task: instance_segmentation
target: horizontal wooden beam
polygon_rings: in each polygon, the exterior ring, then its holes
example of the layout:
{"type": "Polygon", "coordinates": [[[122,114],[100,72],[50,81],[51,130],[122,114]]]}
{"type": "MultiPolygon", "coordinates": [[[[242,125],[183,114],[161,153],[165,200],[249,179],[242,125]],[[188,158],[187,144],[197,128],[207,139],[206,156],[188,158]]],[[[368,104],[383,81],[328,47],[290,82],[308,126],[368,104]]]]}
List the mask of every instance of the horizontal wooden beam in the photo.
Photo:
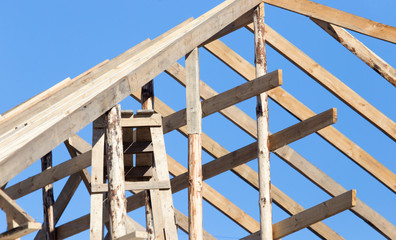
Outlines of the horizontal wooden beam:
{"type": "MultiPolygon", "coordinates": [[[[335,127],[329,127],[318,132],[319,135],[368,172],[392,191],[396,193],[396,175],[371,156],[356,144],[334,128],[335,127]]],[[[217,40],[205,46],[206,49],[245,79],[250,80],[255,78],[255,69],[251,64],[228,47],[222,42],[217,40]]],[[[268,92],[269,97],[297,118],[303,120],[315,115],[315,113],[292,96],[286,91],[280,87],[278,87],[268,92]]],[[[249,122],[249,126],[245,127],[247,133],[254,137],[255,137],[255,125],[245,117],[245,121],[249,122]]],[[[241,123],[236,125],[240,127],[241,123]]],[[[235,120],[230,120],[235,123],[235,120]]],[[[237,120],[239,118],[233,118],[237,120]]]]}
{"type": "Polygon", "coordinates": [[[264,0],[264,2],[278,7],[311,17],[337,25],[363,34],[380,39],[394,43],[396,43],[396,28],[364,18],[342,11],[333,8],[314,2],[307,0],[264,0]]]}
{"type": "MultiPolygon", "coordinates": [[[[261,93],[269,90],[279,86],[282,84],[282,70],[277,70],[263,76],[229,90],[225,92],[219,94],[201,102],[202,106],[202,117],[204,117],[214,113],[218,111],[250,98],[256,96],[261,93]]],[[[186,124],[186,108],[171,115],[167,116],[163,118],[163,122],[164,134],[170,131],[178,128],[186,124]]]]}
{"type": "MultiPolygon", "coordinates": [[[[266,26],[266,40],[269,45],[316,81],[351,108],[396,142],[396,123],[390,119],[341,81],[312,59],[282,36],[267,25],[266,26]]],[[[253,31],[253,27],[251,24],[246,27],[251,31],[253,31]]]]}
{"type": "Polygon", "coordinates": [[[337,122],[337,112],[335,108],[333,108],[328,110],[313,117],[307,119],[301,122],[283,130],[271,135],[269,139],[270,143],[270,149],[273,150],[277,149],[297,140],[302,138],[303,134],[305,136],[309,133],[313,133],[320,129],[324,128],[328,126],[337,122]]]}
{"type": "Polygon", "coordinates": [[[33,222],[29,222],[25,224],[24,224],[0,234],[0,240],[14,240],[24,236],[28,234],[41,229],[41,223],[33,222]]]}
{"type": "Polygon", "coordinates": [[[396,69],[394,68],[386,62],[373,52],[361,42],[344,29],[343,28],[330,23],[319,20],[320,19],[310,18],[315,23],[341,44],[364,62],[375,71],[386,79],[391,84],[396,87],[396,69]]]}
{"type": "MultiPolygon", "coordinates": [[[[139,191],[137,190],[157,189],[161,189],[165,190],[170,188],[170,186],[169,182],[165,181],[154,181],[134,182],[130,182],[126,181],[125,184],[125,190],[134,190],[139,191]]],[[[94,184],[92,185],[91,186],[91,192],[95,193],[102,192],[108,192],[109,190],[108,188],[108,184],[94,184]]]]}
{"type": "Polygon", "coordinates": [[[122,118],[121,121],[121,126],[124,127],[157,127],[161,126],[161,122],[162,120],[160,115],[156,114],[152,114],[152,115],[148,117],[146,116],[134,115],[129,118],[122,118]]]}
{"type": "Polygon", "coordinates": [[[90,166],[91,164],[91,150],[56,166],[20,182],[5,189],[4,192],[8,194],[11,198],[16,199],[26,195],[47,185],[70,175],[90,166]]]}
{"type": "MultiPolygon", "coordinates": [[[[352,190],[347,192],[322,203],[301,212],[281,221],[277,223],[273,224],[273,239],[279,239],[300,230],[305,228],[315,223],[335,215],[336,214],[356,206],[356,190],[352,190]]],[[[242,240],[248,240],[259,239],[260,231],[255,233],[248,236],[249,237],[242,238],[242,240]]]]}

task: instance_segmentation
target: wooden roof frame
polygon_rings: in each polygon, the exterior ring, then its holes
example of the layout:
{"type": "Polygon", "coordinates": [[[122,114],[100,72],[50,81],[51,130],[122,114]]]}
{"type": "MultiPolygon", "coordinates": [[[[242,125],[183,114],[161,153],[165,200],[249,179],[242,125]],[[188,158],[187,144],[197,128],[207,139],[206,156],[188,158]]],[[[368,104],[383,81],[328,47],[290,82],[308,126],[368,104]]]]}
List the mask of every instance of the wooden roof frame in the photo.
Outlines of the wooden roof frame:
{"type": "MultiPolygon", "coordinates": [[[[110,61],[105,61],[73,79],[68,78],[51,88],[0,116],[0,207],[12,216],[18,224],[10,233],[18,237],[39,229],[38,224],[16,204],[15,200],[62,178],[69,177],[54,206],[54,216],[56,224],[81,181],[85,183],[89,192],[91,192],[89,167],[91,163],[92,146],[75,134],[120,101],[129,96],[140,101],[140,88],[163,71],[186,87],[186,70],[176,61],[198,47],[203,47],[249,82],[219,94],[200,80],[200,90],[202,117],[219,112],[250,136],[257,139],[257,122],[234,105],[263,92],[302,122],[270,135],[270,150],[327,193],[334,198],[307,210],[305,209],[272,184],[272,201],[292,216],[272,226],[275,240],[306,227],[321,238],[330,239],[344,239],[321,221],[339,212],[349,209],[385,237],[389,239],[396,239],[396,226],[387,220],[359,199],[354,190],[348,191],[292,149],[288,144],[315,132],[393,192],[396,193],[396,175],[331,125],[338,120],[335,108],[317,115],[282,88],[282,71],[278,70],[256,78],[255,67],[217,39],[244,26],[253,33],[252,10],[262,1],[258,0],[228,0],[195,20],[189,19],[153,40],[146,40],[110,61]],[[6,183],[38,159],[64,142],[71,156],[70,160],[7,188],[6,183]],[[293,227],[289,222],[299,222],[293,227]]],[[[394,86],[396,86],[396,70],[347,32],[345,28],[396,44],[396,28],[382,24],[307,0],[263,0],[266,3],[307,16],[394,86]]],[[[396,142],[396,123],[381,112],[274,30],[267,25],[265,29],[266,43],[290,61],[390,138],[396,142]]],[[[257,157],[257,142],[231,152],[202,132],[202,149],[216,159],[202,166],[204,180],[229,170],[258,190],[258,173],[245,164],[257,157]]],[[[243,239],[256,239],[260,227],[258,222],[204,182],[203,195],[204,199],[244,229],[252,234],[243,239]]],[[[176,112],[156,97],[154,110],[161,114],[164,133],[176,130],[187,137],[186,118],[186,109],[176,112]]],[[[170,181],[173,194],[187,187],[187,170],[168,155],[169,173],[175,177],[170,181]]],[[[89,214],[57,227],[57,238],[66,238],[89,228],[89,214]]],[[[144,205],[144,193],[138,193],[128,198],[127,212],[144,205]]],[[[188,217],[176,210],[175,215],[177,224],[183,231],[188,232],[188,217]]],[[[127,219],[128,224],[144,229],[132,219],[127,219]]],[[[208,233],[204,232],[205,239],[216,239],[208,233]]],[[[5,233],[0,235],[0,239],[10,239],[5,233]]],[[[41,230],[35,238],[39,240],[42,236],[41,230]]]]}

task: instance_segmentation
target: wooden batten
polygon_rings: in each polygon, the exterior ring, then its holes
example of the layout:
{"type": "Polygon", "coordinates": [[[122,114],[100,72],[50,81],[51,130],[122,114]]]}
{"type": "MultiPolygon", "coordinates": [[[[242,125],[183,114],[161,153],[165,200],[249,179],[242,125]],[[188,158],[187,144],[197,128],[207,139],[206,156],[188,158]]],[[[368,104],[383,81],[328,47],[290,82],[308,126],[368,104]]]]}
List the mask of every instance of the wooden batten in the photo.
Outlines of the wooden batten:
{"type": "Polygon", "coordinates": [[[203,240],[203,222],[202,199],[202,187],[203,183],[202,176],[202,145],[201,141],[202,117],[202,113],[199,90],[199,52],[197,48],[187,54],[185,59],[186,69],[186,116],[188,139],[188,180],[189,184],[188,189],[188,196],[189,202],[188,206],[189,212],[189,239],[194,240],[203,240]]]}

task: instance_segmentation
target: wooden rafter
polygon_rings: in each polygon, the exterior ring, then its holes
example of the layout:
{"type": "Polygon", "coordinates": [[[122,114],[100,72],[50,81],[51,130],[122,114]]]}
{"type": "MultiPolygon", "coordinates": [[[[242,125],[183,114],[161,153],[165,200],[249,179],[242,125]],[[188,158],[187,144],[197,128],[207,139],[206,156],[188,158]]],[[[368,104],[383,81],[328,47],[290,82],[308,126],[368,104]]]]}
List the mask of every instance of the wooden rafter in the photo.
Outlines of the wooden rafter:
{"type": "Polygon", "coordinates": [[[374,70],[382,76],[394,86],[396,87],[396,70],[386,62],[373,52],[361,42],[341,27],[316,19],[312,18],[310,19],[314,22],[335,39],[374,70]]]}
{"type": "Polygon", "coordinates": [[[307,0],[264,0],[264,2],[278,7],[298,13],[337,25],[363,34],[377,38],[394,43],[396,43],[396,28],[367,19],[342,11],[333,8],[314,2],[307,0]]]}

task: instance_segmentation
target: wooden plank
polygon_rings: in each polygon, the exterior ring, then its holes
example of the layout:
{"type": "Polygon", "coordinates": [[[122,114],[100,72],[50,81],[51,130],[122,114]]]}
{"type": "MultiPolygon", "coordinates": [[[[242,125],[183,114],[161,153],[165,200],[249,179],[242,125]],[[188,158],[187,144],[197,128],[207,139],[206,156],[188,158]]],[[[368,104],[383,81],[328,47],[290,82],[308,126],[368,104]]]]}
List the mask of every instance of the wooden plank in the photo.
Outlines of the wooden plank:
{"type": "MultiPolygon", "coordinates": [[[[44,217],[44,220],[42,228],[45,240],[55,240],[56,238],[55,226],[54,213],[54,204],[53,185],[49,184],[42,188],[44,217]]],[[[41,165],[42,171],[52,168],[52,151],[51,151],[42,158],[41,159],[41,165]]]]}
{"type": "MultiPolygon", "coordinates": [[[[281,221],[273,225],[273,239],[279,239],[304,228],[319,221],[323,220],[336,214],[356,206],[356,190],[352,190],[331,199],[306,210],[281,221]]],[[[248,240],[259,239],[259,232],[258,232],[241,239],[244,240],[248,240]]]]}
{"type": "Polygon", "coordinates": [[[337,25],[363,34],[387,41],[394,43],[396,43],[396,28],[394,27],[383,24],[364,18],[342,11],[317,3],[307,0],[264,0],[264,2],[278,7],[311,17],[337,25]]]}
{"type": "MultiPolygon", "coordinates": [[[[259,184],[259,201],[260,223],[260,240],[272,239],[272,205],[271,188],[270,165],[270,155],[269,124],[268,94],[264,92],[257,96],[256,116],[257,120],[257,143],[258,147],[257,150],[258,166],[259,184]]],[[[267,73],[267,62],[265,48],[265,43],[264,4],[263,2],[255,8],[253,13],[254,33],[255,59],[255,77],[257,78],[263,76],[267,73]]]]}
{"type": "Polygon", "coordinates": [[[298,139],[302,138],[300,134],[305,135],[308,133],[312,133],[316,132],[316,129],[321,129],[326,127],[337,122],[337,112],[335,108],[332,108],[305,120],[299,124],[297,124],[283,130],[271,135],[269,139],[270,145],[270,149],[277,149],[290,143],[298,139]],[[282,138],[286,138],[286,142],[284,139],[282,138]]]}
{"type": "Polygon", "coordinates": [[[106,158],[109,188],[108,189],[109,194],[108,195],[109,201],[110,235],[112,239],[118,238],[126,235],[126,228],[125,224],[127,215],[126,208],[125,183],[124,170],[123,150],[122,143],[121,114],[120,105],[116,105],[107,112],[105,117],[108,124],[106,129],[106,142],[107,158],[106,158]]]}
{"type": "Polygon", "coordinates": [[[159,114],[154,114],[150,117],[143,117],[138,115],[134,115],[130,118],[122,118],[121,123],[122,127],[150,127],[154,126],[157,127],[161,126],[161,116],[157,115],[159,114]]]}
{"type": "MultiPolygon", "coordinates": [[[[242,111],[235,106],[230,107],[219,112],[239,127],[248,134],[254,138],[257,138],[257,127],[255,121],[242,111]]],[[[288,213],[292,215],[305,210],[305,209],[273,185],[271,187],[273,201],[281,208],[288,213]]],[[[258,190],[258,173],[245,164],[244,164],[230,170],[232,171],[253,187],[258,190]]],[[[229,153],[227,150],[203,133],[203,148],[213,157],[217,158],[226,154],[229,153]]],[[[320,222],[309,227],[312,232],[322,238],[327,239],[344,239],[323,223],[320,222]]],[[[185,72],[183,67],[180,64],[176,63],[167,69],[167,73],[177,80],[181,84],[185,87],[185,72]]],[[[202,81],[200,83],[200,93],[203,100],[219,94],[215,91],[202,81]]],[[[163,115],[168,115],[175,112],[157,98],[155,101],[161,108],[156,110],[163,115]]],[[[253,225],[253,230],[241,225],[246,230],[252,233],[258,231],[258,224],[256,221],[256,230],[253,225]]],[[[241,216],[236,223],[239,224],[243,223],[242,212],[236,215],[241,216]]],[[[187,135],[185,128],[180,128],[179,130],[183,135],[187,135]]],[[[177,166],[174,160],[170,166],[177,166]]],[[[214,200],[207,200],[213,205],[214,200]]],[[[281,148],[282,149],[286,148],[291,149],[290,147],[286,146],[281,148]]],[[[220,210],[225,208],[214,206],[220,210]]],[[[230,215],[226,212],[222,212],[228,216],[230,215]]],[[[280,149],[279,149],[275,151],[276,154],[280,149]]],[[[204,182],[204,191],[206,186],[204,182]]],[[[227,206],[232,204],[226,203],[227,206]]]]}
{"type": "MultiPolygon", "coordinates": [[[[385,115],[369,103],[345,84],[325,69],[282,36],[267,25],[266,24],[267,43],[273,48],[316,81],[351,108],[396,142],[396,123],[390,119],[385,115]]],[[[248,25],[248,29],[251,30],[252,25],[248,25]]]]}
{"type": "Polygon", "coordinates": [[[148,238],[148,236],[147,232],[137,231],[130,233],[118,238],[115,239],[117,240],[144,240],[148,238]]]}
{"type": "MultiPolygon", "coordinates": [[[[154,165],[156,169],[156,176],[158,181],[170,181],[166,155],[164,138],[162,128],[160,127],[152,127],[150,129],[152,138],[153,146],[154,165]]],[[[172,196],[172,191],[168,189],[166,190],[158,190],[159,197],[160,201],[161,210],[157,211],[162,213],[163,222],[165,239],[178,239],[176,223],[175,222],[175,217],[172,196]]],[[[158,240],[159,233],[156,232],[156,237],[158,240]]],[[[155,212],[154,205],[153,206],[153,213],[155,212]]],[[[127,206],[128,211],[130,206],[127,206]]],[[[154,225],[156,220],[154,219],[154,225]]]]}
{"type": "Polygon", "coordinates": [[[70,175],[79,171],[84,168],[90,166],[91,156],[91,150],[58,165],[50,169],[44,171],[34,176],[20,182],[5,189],[4,192],[8,194],[11,198],[16,199],[26,195],[47,185],[70,175]]]}
{"type": "MultiPolygon", "coordinates": [[[[321,137],[322,137],[331,144],[373,176],[394,192],[396,192],[396,175],[393,173],[370,155],[349,139],[334,128],[330,127],[318,132],[321,137]]],[[[255,79],[254,67],[248,62],[229,48],[226,45],[219,41],[215,41],[205,46],[205,48],[226,64],[240,75],[247,80],[255,79]]],[[[269,97],[271,98],[289,112],[301,120],[306,119],[316,114],[280,87],[278,87],[268,92],[269,97]]],[[[250,135],[253,136],[255,125],[250,123],[247,129],[245,128],[250,135]]],[[[247,117],[245,121],[249,121],[247,117]]]]}
{"type": "MultiPolygon", "coordinates": [[[[260,0],[230,0],[223,3],[179,30],[171,34],[162,40],[144,48],[119,67],[86,83],[79,82],[67,93],[60,90],[62,96],[50,107],[32,115],[32,119],[38,116],[39,120],[32,122],[22,129],[2,139],[0,146],[0,160],[1,166],[5,171],[0,177],[0,187],[40,157],[51,150],[105,112],[116,103],[120,101],[155,77],[170,65],[241,16],[258,4],[260,0]]],[[[39,104],[43,106],[48,102],[44,101],[39,104]]],[[[0,123],[0,128],[5,127],[0,123]]]]}
{"type": "Polygon", "coordinates": [[[189,227],[189,238],[193,240],[203,240],[203,220],[202,197],[202,147],[201,140],[202,118],[202,113],[199,90],[199,51],[197,47],[185,56],[186,74],[186,116],[188,139],[188,180],[189,184],[188,189],[188,205],[189,227]]]}
{"type": "MultiPolygon", "coordinates": [[[[101,125],[105,120],[105,116],[103,115],[93,122],[92,137],[92,146],[91,150],[92,154],[91,161],[91,174],[90,178],[91,188],[88,182],[86,184],[90,190],[91,195],[90,202],[90,240],[102,240],[104,232],[104,213],[103,202],[105,197],[103,193],[99,193],[92,191],[93,185],[102,184],[104,183],[104,170],[105,136],[105,128],[101,125]]],[[[89,180],[88,176],[85,177],[89,180]]]]}
{"type": "MultiPolygon", "coordinates": [[[[6,214],[7,226],[7,230],[10,230],[15,228],[19,226],[17,222],[14,219],[12,215],[8,214],[6,214]]],[[[20,240],[20,238],[16,238],[15,240],[20,240]]]]}
{"type": "MultiPolygon", "coordinates": [[[[164,190],[166,189],[170,189],[170,185],[169,182],[165,181],[147,181],[143,182],[125,182],[125,190],[139,190],[156,189],[160,189],[164,190]]],[[[108,184],[92,184],[92,189],[90,190],[94,193],[104,192],[108,192],[108,184]]]]}
{"type": "Polygon", "coordinates": [[[0,240],[14,240],[18,238],[22,237],[28,234],[41,229],[41,223],[33,222],[29,222],[27,223],[22,225],[15,228],[9,230],[5,232],[0,234],[0,240]]]}
{"type": "MultiPolygon", "coordinates": [[[[259,93],[267,91],[276,87],[282,84],[282,70],[277,70],[256,79],[250,82],[243,84],[225,92],[217,95],[201,102],[202,106],[202,117],[205,117],[218,111],[250,98],[259,94],[259,93]]],[[[180,127],[186,124],[186,110],[184,109],[163,118],[163,124],[164,132],[166,133],[172,130],[180,127]]]]}
{"type": "Polygon", "coordinates": [[[375,71],[382,76],[389,82],[396,87],[396,70],[386,62],[373,52],[361,42],[341,27],[313,18],[309,18],[331,36],[364,62],[375,71]]]}
{"type": "Polygon", "coordinates": [[[30,216],[9,196],[2,190],[0,190],[0,207],[4,212],[15,220],[17,224],[21,225],[26,223],[29,222],[35,222],[35,220],[30,216]]]}

